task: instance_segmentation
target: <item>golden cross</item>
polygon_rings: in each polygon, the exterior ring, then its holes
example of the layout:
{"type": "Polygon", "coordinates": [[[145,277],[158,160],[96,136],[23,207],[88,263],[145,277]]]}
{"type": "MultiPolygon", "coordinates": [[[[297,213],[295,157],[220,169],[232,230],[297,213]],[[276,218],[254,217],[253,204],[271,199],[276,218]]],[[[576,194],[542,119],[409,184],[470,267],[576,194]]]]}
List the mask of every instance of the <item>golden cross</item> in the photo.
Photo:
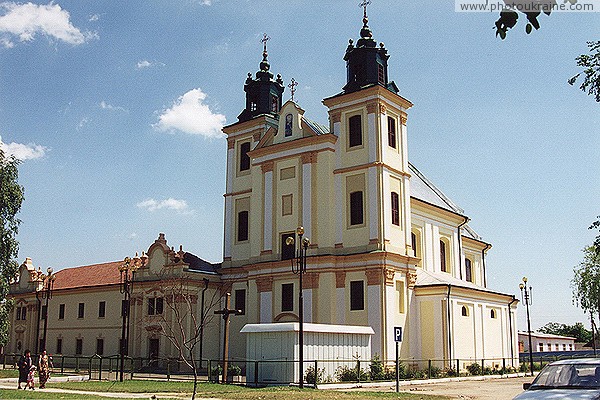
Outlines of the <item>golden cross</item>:
{"type": "Polygon", "coordinates": [[[298,82],[293,78],[292,77],[291,82],[288,86],[290,88],[291,94],[291,100],[294,101],[294,95],[296,90],[295,88],[298,84],[298,82]]]}

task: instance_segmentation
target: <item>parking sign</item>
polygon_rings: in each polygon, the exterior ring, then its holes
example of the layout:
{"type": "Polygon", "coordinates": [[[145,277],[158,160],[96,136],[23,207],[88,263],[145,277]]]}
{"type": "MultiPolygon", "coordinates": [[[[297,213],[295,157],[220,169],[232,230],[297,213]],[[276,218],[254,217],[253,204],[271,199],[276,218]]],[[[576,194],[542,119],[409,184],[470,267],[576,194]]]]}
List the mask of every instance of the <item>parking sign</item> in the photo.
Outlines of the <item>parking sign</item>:
{"type": "Polygon", "coordinates": [[[394,327],[394,338],[395,342],[401,342],[402,340],[402,327],[394,327]]]}

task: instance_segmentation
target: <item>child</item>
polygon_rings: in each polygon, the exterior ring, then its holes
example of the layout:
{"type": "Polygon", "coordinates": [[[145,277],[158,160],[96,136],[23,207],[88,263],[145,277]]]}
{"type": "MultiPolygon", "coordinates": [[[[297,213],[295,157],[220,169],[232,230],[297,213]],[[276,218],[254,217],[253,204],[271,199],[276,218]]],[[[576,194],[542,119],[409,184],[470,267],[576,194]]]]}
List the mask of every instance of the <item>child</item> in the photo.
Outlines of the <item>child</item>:
{"type": "Polygon", "coordinates": [[[25,391],[27,388],[31,388],[31,390],[35,390],[34,385],[35,387],[35,380],[34,380],[36,368],[35,366],[31,366],[29,372],[27,376],[27,383],[25,387],[25,391]]]}

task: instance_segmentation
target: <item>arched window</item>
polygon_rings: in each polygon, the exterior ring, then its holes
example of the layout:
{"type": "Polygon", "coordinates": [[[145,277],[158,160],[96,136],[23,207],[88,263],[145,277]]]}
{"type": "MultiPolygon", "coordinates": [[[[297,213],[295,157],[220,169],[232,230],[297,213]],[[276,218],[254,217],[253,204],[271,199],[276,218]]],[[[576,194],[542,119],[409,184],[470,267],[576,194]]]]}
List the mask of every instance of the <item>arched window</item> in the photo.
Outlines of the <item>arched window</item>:
{"type": "Polygon", "coordinates": [[[440,261],[441,271],[444,272],[448,272],[447,267],[447,254],[446,243],[442,240],[441,239],[439,243],[440,247],[440,261]]]}
{"type": "Polygon", "coordinates": [[[495,309],[491,309],[490,313],[490,317],[493,319],[496,319],[497,318],[497,314],[495,309]]]}
{"type": "Polygon", "coordinates": [[[392,220],[392,224],[395,225],[399,226],[400,224],[400,218],[399,201],[399,197],[398,193],[394,192],[391,192],[391,204],[392,220]]]}
{"type": "Polygon", "coordinates": [[[462,306],[461,313],[461,315],[466,317],[467,316],[469,315],[469,312],[467,307],[466,306],[462,306]]]}
{"type": "Polygon", "coordinates": [[[287,114],[285,118],[285,130],[284,135],[285,137],[289,137],[292,136],[293,130],[292,131],[293,123],[293,115],[291,114],[287,114]]]}
{"type": "Polygon", "coordinates": [[[465,277],[466,281],[471,282],[473,282],[472,266],[472,262],[470,259],[466,258],[465,261],[465,277]]]}

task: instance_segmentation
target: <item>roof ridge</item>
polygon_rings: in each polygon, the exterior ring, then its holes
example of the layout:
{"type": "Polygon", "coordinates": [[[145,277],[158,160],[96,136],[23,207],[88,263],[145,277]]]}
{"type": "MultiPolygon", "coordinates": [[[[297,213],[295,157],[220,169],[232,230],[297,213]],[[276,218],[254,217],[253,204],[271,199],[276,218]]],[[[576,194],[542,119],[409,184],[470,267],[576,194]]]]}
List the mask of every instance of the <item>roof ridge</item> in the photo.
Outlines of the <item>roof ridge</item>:
{"type": "Polygon", "coordinates": [[[413,170],[413,171],[435,194],[439,196],[441,200],[445,202],[451,209],[455,210],[458,214],[464,215],[464,210],[455,203],[447,196],[435,185],[419,170],[409,161],[409,168],[413,170]]]}

